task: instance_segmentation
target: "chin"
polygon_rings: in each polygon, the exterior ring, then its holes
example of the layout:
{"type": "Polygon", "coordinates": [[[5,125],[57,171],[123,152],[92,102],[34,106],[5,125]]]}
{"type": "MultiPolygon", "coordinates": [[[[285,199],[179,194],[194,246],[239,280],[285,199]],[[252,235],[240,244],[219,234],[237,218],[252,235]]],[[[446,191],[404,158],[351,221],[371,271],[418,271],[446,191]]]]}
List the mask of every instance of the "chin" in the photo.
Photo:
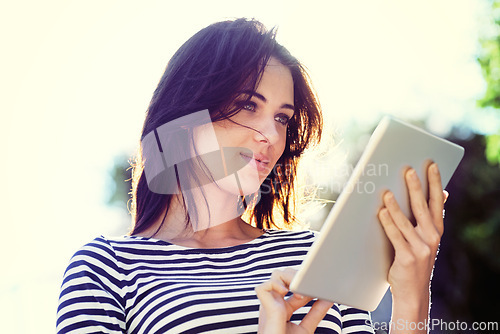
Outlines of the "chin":
{"type": "Polygon", "coordinates": [[[239,196],[244,195],[244,196],[251,195],[258,192],[263,181],[262,176],[255,170],[253,170],[249,167],[245,167],[236,173],[228,176],[216,181],[217,185],[222,189],[229,193],[239,196]]]}

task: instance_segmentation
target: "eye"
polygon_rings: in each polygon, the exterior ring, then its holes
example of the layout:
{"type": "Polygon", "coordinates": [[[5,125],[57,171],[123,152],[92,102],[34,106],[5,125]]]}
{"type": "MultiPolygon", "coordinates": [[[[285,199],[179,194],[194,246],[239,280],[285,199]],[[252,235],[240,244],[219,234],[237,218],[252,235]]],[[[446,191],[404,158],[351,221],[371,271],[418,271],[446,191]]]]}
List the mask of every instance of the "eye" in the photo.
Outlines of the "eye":
{"type": "Polygon", "coordinates": [[[284,114],[280,114],[276,116],[275,119],[277,121],[281,124],[286,126],[288,123],[290,119],[290,117],[288,115],[284,114]]]}
{"type": "Polygon", "coordinates": [[[245,110],[252,111],[253,113],[256,109],[256,103],[249,101],[243,101],[239,103],[239,108],[245,110]]]}

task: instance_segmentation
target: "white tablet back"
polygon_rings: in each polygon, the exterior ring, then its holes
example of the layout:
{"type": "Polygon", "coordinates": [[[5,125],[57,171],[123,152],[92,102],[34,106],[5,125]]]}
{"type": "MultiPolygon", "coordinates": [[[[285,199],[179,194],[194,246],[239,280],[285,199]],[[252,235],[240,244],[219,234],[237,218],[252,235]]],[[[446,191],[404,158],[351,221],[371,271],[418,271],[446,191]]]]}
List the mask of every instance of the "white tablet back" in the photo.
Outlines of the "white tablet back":
{"type": "Polygon", "coordinates": [[[405,214],[410,217],[409,199],[403,176],[406,169],[411,166],[415,169],[427,192],[427,183],[426,170],[431,161],[438,163],[444,189],[465,153],[463,148],[446,140],[439,138],[413,126],[386,116],[378,125],[344,189],[335,203],[322,228],[318,238],[312,247],[290,287],[292,291],[313,297],[325,299],[361,309],[372,311],[378,306],[389,285],[387,281],[388,272],[393,260],[393,249],[377,217],[377,213],[382,206],[382,195],[387,189],[392,191],[405,214]]]}

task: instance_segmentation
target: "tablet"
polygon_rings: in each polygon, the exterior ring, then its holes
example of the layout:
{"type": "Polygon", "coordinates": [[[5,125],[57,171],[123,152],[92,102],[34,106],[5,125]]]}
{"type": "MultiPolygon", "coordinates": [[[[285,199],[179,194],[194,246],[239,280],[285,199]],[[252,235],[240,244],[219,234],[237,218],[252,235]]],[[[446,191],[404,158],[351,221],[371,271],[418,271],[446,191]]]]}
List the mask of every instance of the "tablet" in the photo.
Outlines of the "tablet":
{"type": "Polygon", "coordinates": [[[317,238],[300,267],[290,286],[291,291],[310,296],[369,311],[376,309],[388,288],[388,273],[394,257],[394,251],[377,217],[378,212],[383,205],[382,196],[387,189],[393,192],[403,212],[412,220],[404,173],[408,167],[414,167],[427,193],[427,168],[431,162],[436,162],[440,170],[443,188],[447,185],[464,154],[464,148],[426,132],[414,126],[393,118],[386,116],[381,121],[373,133],[357,165],[326,219],[317,238]]]}

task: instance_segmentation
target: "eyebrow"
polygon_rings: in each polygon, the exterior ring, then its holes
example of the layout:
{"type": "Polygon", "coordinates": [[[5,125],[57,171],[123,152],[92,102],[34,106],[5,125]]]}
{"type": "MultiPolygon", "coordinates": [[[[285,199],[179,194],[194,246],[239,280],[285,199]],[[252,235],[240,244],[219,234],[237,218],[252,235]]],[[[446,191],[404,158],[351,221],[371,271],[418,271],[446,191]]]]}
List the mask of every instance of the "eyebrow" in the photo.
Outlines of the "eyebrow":
{"type": "MultiPolygon", "coordinates": [[[[242,91],[242,94],[246,94],[250,96],[250,97],[254,96],[264,102],[267,102],[267,99],[262,95],[254,91],[248,90],[244,90],[246,91],[242,91]]],[[[291,104],[285,104],[287,103],[280,105],[280,108],[289,109],[293,111],[295,111],[295,107],[291,104]]]]}

